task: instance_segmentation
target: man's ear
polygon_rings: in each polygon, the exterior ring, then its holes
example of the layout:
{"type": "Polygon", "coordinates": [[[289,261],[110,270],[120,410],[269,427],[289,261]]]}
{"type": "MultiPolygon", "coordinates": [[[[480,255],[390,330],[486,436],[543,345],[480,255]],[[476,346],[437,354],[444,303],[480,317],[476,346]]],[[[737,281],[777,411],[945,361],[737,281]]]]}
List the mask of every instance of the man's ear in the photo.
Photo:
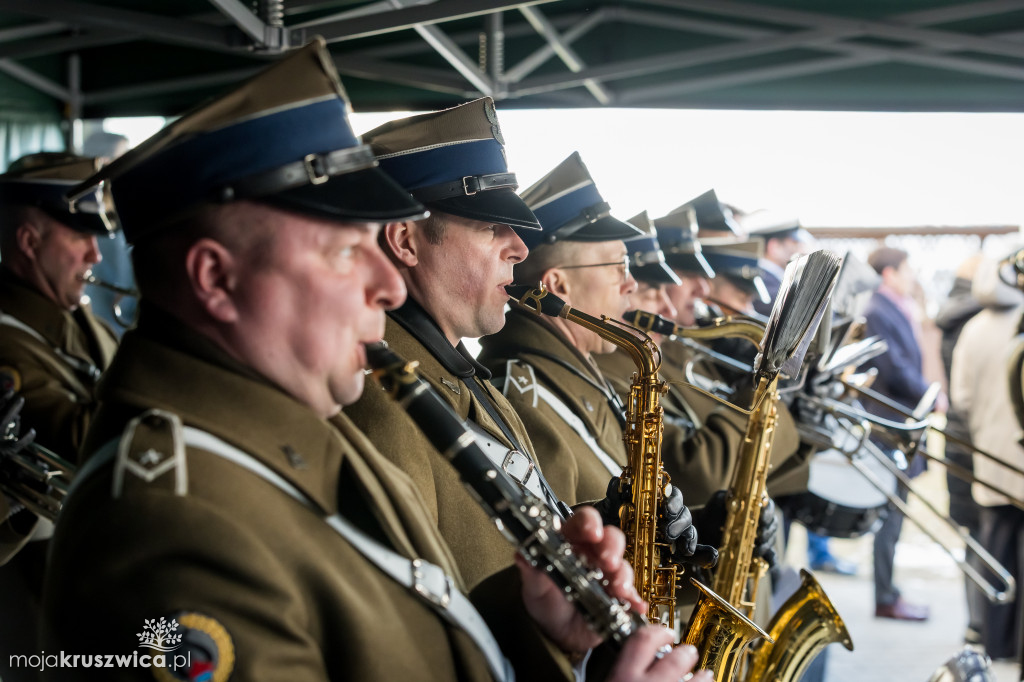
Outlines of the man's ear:
{"type": "Polygon", "coordinates": [[[185,261],[187,278],[194,295],[203,309],[213,318],[218,321],[228,323],[238,321],[239,314],[234,298],[238,280],[238,258],[219,242],[209,238],[203,238],[195,242],[188,252],[185,261]]]}
{"type": "Polygon", "coordinates": [[[415,221],[386,223],[382,232],[381,245],[384,251],[400,264],[410,268],[418,265],[418,251],[420,239],[422,232],[415,221]]]}
{"type": "Polygon", "coordinates": [[[40,226],[33,222],[29,221],[24,221],[16,229],[15,237],[18,249],[25,258],[34,262],[36,259],[36,254],[42,242],[42,231],[40,226]]]}
{"type": "Polygon", "coordinates": [[[570,300],[571,286],[566,271],[559,268],[550,268],[542,274],[541,281],[548,290],[554,295],[566,301],[570,300]]]}

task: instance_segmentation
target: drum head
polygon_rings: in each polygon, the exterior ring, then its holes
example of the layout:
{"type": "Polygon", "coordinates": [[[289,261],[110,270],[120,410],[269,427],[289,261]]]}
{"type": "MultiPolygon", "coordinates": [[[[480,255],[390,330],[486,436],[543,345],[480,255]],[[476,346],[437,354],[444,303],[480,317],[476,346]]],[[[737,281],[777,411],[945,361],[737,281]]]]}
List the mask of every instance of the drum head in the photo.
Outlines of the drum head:
{"type": "MultiPolygon", "coordinates": [[[[889,511],[888,499],[851,464],[847,456],[837,450],[824,450],[811,457],[808,492],[776,500],[789,516],[818,534],[841,538],[854,538],[877,530],[889,511]]],[[[890,492],[896,492],[896,478],[872,456],[856,455],[890,492]]]]}

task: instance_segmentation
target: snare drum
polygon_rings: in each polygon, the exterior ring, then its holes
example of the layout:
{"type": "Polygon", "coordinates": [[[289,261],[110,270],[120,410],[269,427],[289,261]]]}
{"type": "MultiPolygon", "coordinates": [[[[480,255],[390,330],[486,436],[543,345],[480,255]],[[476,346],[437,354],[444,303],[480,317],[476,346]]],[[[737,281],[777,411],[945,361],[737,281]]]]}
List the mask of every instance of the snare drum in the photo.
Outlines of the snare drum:
{"type": "MultiPolygon", "coordinates": [[[[808,491],[775,500],[790,518],[801,523],[810,530],[821,535],[842,538],[855,538],[877,530],[889,512],[889,499],[851,464],[849,457],[838,449],[826,449],[813,454],[810,458],[808,491]]],[[[880,481],[888,492],[895,495],[897,482],[895,476],[873,456],[861,450],[853,455],[880,481]]],[[[836,429],[845,449],[856,447],[857,439],[852,434],[836,429]]]]}

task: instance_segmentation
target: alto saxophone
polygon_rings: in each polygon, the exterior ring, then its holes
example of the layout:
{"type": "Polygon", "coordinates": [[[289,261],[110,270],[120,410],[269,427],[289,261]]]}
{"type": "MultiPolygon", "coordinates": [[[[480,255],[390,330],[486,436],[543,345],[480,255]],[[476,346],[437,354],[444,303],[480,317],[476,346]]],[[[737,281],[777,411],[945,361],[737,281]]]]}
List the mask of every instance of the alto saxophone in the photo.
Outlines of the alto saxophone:
{"type": "MultiPolygon", "coordinates": [[[[636,590],[650,606],[650,618],[675,627],[675,591],[682,569],[670,559],[668,544],[658,538],[658,522],[669,478],[661,463],[661,443],[663,423],[660,399],[667,387],[658,375],[661,361],[660,350],[646,334],[635,328],[604,316],[597,318],[574,309],[542,287],[510,286],[505,289],[518,304],[536,313],[562,318],[584,327],[629,353],[638,369],[633,376],[626,408],[626,427],[623,438],[627,449],[627,464],[620,477],[621,485],[630,489],[629,502],[620,508],[620,525],[626,537],[626,559],[634,569],[636,590]]],[[[721,624],[719,635],[749,637],[748,619],[708,589],[698,585],[705,592],[707,601],[717,623],[721,624]]],[[[750,623],[758,636],[765,634],[750,623]]]]}

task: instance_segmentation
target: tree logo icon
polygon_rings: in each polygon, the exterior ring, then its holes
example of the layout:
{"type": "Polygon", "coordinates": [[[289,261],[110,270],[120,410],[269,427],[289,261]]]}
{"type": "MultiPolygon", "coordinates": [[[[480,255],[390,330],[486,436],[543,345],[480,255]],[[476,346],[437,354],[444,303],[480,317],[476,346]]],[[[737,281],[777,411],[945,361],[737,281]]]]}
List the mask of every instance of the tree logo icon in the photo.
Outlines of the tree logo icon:
{"type": "Polygon", "coordinates": [[[172,619],[168,622],[163,616],[158,619],[144,619],[143,631],[136,634],[139,638],[139,645],[165,652],[173,651],[181,646],[182,634],[174,634],[179,625],[176,619],[172,619]]]}

